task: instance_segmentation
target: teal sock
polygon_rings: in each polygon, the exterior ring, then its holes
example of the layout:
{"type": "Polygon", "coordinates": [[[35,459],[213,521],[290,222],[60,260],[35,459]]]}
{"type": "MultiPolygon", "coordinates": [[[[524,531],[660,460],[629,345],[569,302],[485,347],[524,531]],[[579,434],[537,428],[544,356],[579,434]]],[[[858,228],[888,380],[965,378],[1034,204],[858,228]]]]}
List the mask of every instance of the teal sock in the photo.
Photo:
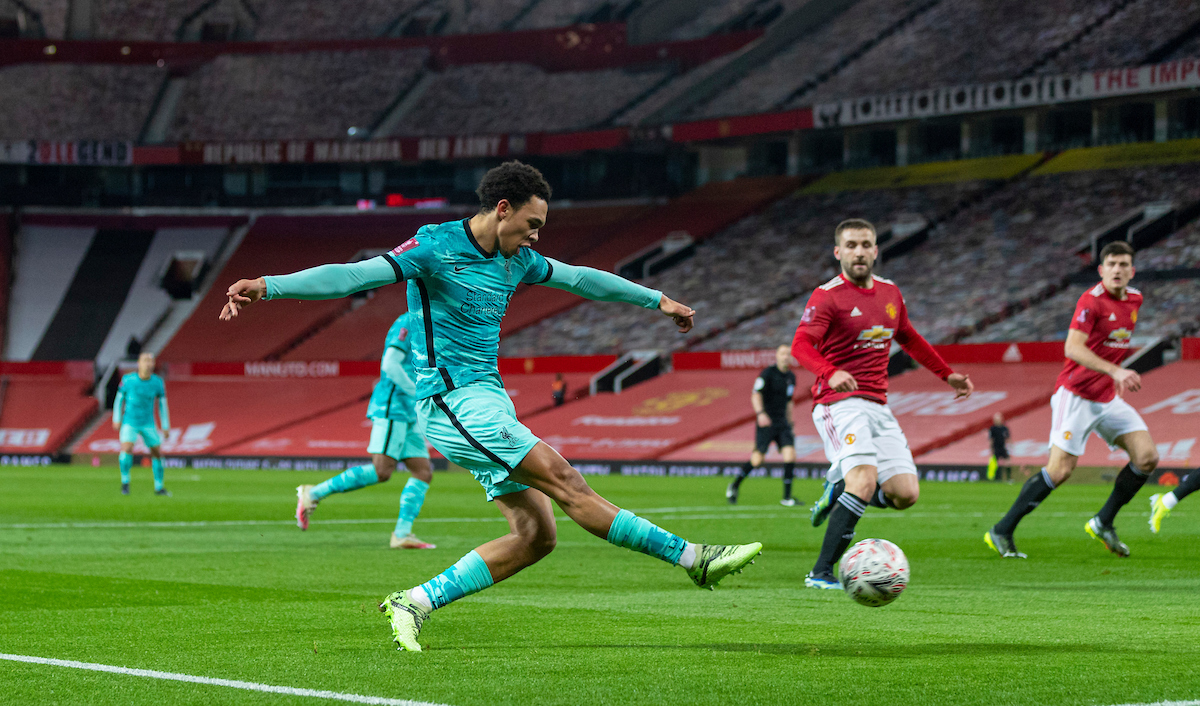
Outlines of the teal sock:
{"type": "Polygon", "coordinates": [[[164,468],[162,458],[152,458],[152,470],[154,482],[154,487],[156,491],[164,489],[164,468]]]}
{"type": "Polygon", "coordinates": [[[678,564],[680,557],[687,543],[681,538],[658,527],[626,510],[620,510],[610,526],[607,539],[610,543],[655,557],[672,564],[678,564]]]}
{"type": "Polygon", "coordinates": [[[430,484],[415,478],[410,478],[405,485],[400,499],[399,514],[394,532],[396,536],[402,538],[411,533],[413,524],[421,509],[430,484]]]}
{"type": "Polygon", "coordinates": [[[132,455],[122,451],[119,455],[119,465],[122,484],[129,484],[131,479],[132,455]]]}
{"type": "Polygon", "coordinates": [[[379,483],[377,474],[372,464],[366,464],[350,468],[340,474],[313,487],[311,491],[311,498],[319,500],[333,493],[343,493],[379,483]]]}
{"type": "Polygon", "coordinates": [[[418,587],[425,593],[434,609],[442,607],[456,600],[483,590],[493,584],[491,573],[481,556],[473,550],[444,572],[418,587]]]}

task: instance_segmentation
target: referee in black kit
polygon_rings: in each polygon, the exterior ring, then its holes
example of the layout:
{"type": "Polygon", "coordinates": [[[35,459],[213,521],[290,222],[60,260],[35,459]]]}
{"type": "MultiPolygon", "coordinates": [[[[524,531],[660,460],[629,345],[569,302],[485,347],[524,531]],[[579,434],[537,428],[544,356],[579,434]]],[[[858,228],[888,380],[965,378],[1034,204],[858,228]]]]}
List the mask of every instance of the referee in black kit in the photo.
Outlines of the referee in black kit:
{"type": "Polygon", "coordinates": [[[776,364],[763,370],[755,381],[751,400],[756,416],[756,443],[749,461],[743,465],[738,474],[726,490],[726,498],[730,504],[737,504],[740,484],[753,470],[762,466],[765,454],[774,441],[784,460],[782,505],[790,507],[798,503],[792,496],[795,457],[793,422],[793,398],[796,382],[794,373],[790,371],[792,356],[789,346],[781,345],[776,350],[776,364]]]}

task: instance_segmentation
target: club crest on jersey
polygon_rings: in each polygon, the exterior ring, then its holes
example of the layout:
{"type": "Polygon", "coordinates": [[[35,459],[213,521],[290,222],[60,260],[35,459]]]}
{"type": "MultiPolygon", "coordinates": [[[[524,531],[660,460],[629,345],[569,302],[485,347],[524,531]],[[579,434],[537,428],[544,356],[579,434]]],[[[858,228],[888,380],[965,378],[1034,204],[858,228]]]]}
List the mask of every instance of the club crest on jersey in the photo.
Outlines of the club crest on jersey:
{"type": "Polygon", "coordinates": [[[413,237],[396,247],[390,253],[394,255],[399,255],[418,246],[419,242],[417,238],[413,237]]]}
{"type": "Polygon", "coordinates": [[[1063,438],[1068,441],[1071,440],[1072,436],[1072,432],[1070,431],[1064,431],[1063,434],[1063,438]]]}
{"type": "Polygon", "coordinates": [[[1138,310],[1135,309],[1131,314],[1131,322],[1135,324],[1136,324],[1138,316],[1138,310]]]}
{"type": "Polygon", "coordinates": [[[898,311],[896,305],[890,302],[886,305],[885,310],[888,316],[893,319],[897,318],[898,311]]]}
{"type": "Polygon", "coordinates": [[[846,445],[851,445],[855,442],[856,438],[854,434],[847,434],[845,438],[846,445]]]}
{"type": "Polygon", "coordinates": [[[890,343],[894,335],[894,329],[877,325],[861,331],[857,339],[860,343],[855,346],[857,348],[865,348],[886,349],[890,347],[890,343]]]}

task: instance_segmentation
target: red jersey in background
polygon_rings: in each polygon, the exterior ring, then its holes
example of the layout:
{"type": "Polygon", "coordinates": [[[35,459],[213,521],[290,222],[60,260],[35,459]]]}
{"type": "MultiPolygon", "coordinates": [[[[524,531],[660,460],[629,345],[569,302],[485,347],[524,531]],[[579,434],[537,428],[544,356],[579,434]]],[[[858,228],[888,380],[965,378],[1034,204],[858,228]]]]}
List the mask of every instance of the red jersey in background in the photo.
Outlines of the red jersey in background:
{"type": "Polygon", "coordinates": [[[807,303],[793,342],[793,355],[804,367],[817,376],[812,392],[814,404],[828,404],[851,397],[860,397],[886,405],[889,353],[893,339],[916,360],[944,380],[953,372],[927,341],[911,325],[900,289],[891,281],[874,275],[872,288],[860,288],[842,274],[814,290],[807,303]],[[854,375],[859,390],[851,392],[835,392],[828,384],[829,377],[839,369],[854,375]]]}
{"type": "MultiPolygon", "coordinates": [[[[1103,359],[1119,366],[1130,353],[1130,343],[1143,297],[1139,290],[1127,286],[1125,300],[1116,299],[1100,283],[1081,295],[1069,328],[1087,334],[1087,348],[1103,359]]],[[[1057,380],[1058,385],[1087,400],[1104,403],[1111,401],[1116,395],[1114,382],[1111,376],[1091,370],[1068,358],[1057,380]]]]}

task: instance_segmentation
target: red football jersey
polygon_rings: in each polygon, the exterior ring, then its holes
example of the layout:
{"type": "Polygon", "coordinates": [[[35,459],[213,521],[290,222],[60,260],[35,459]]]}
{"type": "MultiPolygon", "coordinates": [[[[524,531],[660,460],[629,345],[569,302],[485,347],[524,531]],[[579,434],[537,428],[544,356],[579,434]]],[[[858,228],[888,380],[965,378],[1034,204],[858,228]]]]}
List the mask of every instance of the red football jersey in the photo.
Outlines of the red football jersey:
{"type": "MultiPolygon", "coordinates": [[[[1126,287],[1126,300],[1115,299],[1100,283],[1082,295],[1078,301],[1070,328],[1087,334],[1087,348],[1108,362],[1118,365],[1130,355],[1130,342],[1144,296],[1133,287],[1126,287]]],[[[1058,385],[1085,399],[1102,403],[1110,401],[1115,397],[1115,381],[1108,375],[1093,371],[1068,358],[1057,380],[1058,385]]]]}
{"type": "Polygon", "coordinates": [[[818,378],[811,391],[815,404],[827,404],[851,397],[860,397],[887,404],[889,352],[894,339],[913,354],[915,358],[944,380],[952,371],[912,326],[908,319],[905,303],[898,287],[889,280],[873,275],[873,287],[866,289],[857,286],[843,275],[843,273],[816,289],[809,298],[793,343],[793,355],[818,378]],[[829,387],[828,378],[838,370],[844,370],[854,376],[859,390],[852,392],[836,392],[829,387]],[[807,354],[801,340],[811,341],[820,355],[815,358],[807,354]]]}

